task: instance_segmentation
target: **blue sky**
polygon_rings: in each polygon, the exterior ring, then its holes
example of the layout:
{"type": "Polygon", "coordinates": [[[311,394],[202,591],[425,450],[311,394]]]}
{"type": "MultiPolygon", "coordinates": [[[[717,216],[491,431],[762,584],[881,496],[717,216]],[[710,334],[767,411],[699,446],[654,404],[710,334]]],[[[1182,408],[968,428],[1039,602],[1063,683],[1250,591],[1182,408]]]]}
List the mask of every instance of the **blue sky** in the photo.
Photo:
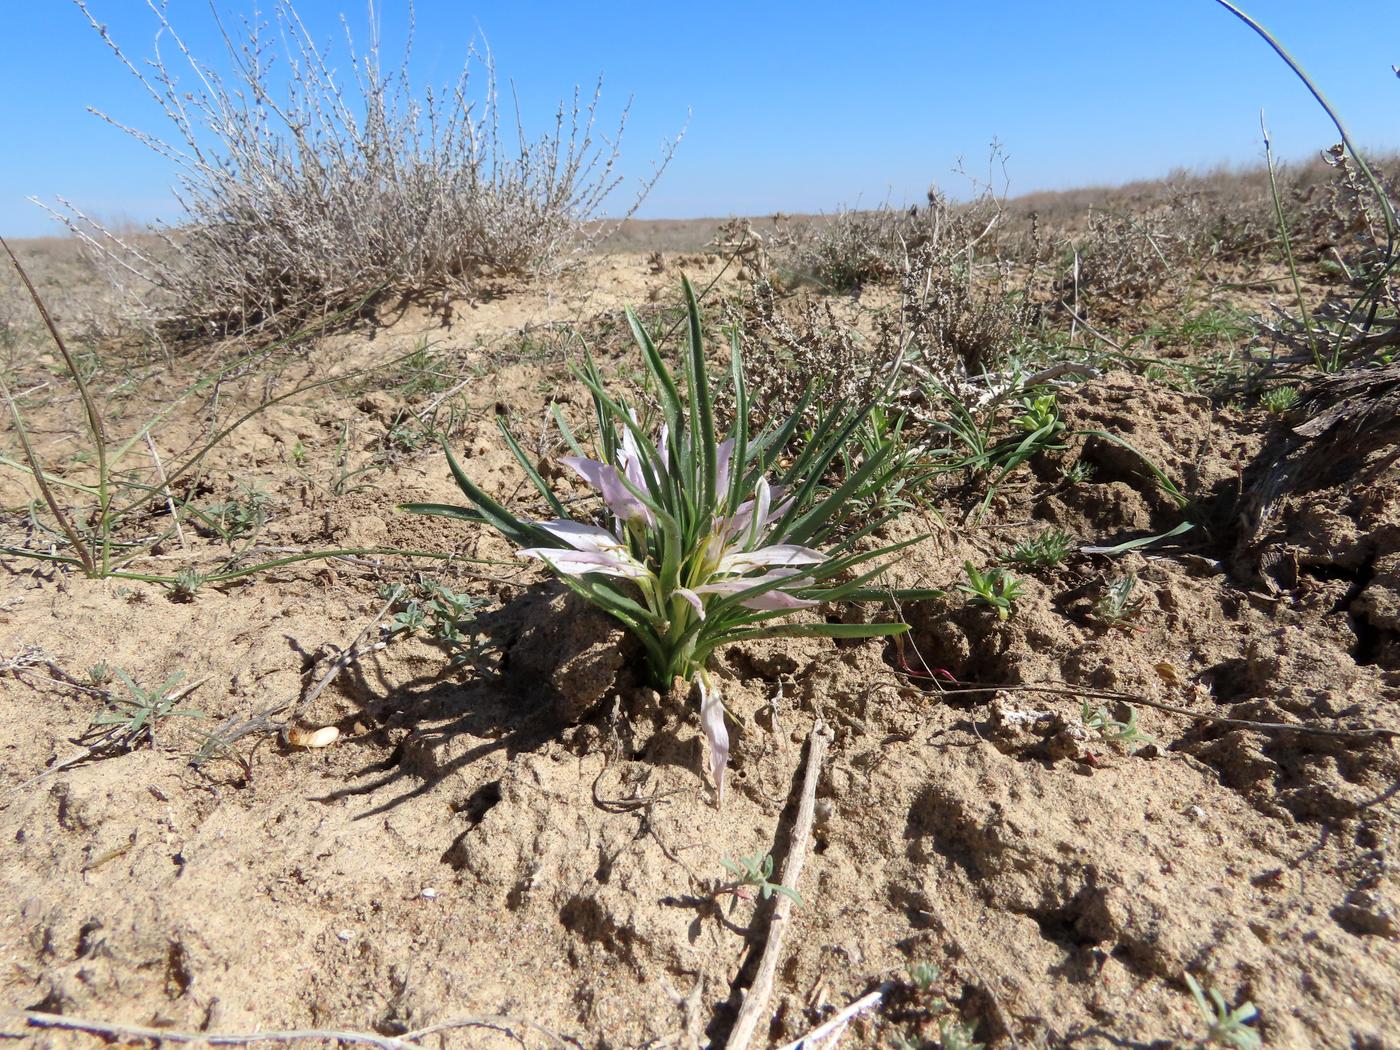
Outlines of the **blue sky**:
{"type": "MultiPolygon", "coordinates": [[[[517,85],[527,128],[543,131],[559,98],[605,74],[604,113],[613,118],[630,95],[634,100],[624,147],[624,171],[644,174],[664,141],[689,121],[687,138],[641,215],[674,217],[831,210],[839,206],[920,200],[931,181],[957,192],[954,163],[984,166],[990,140],[1004,144],[1013,193],[1158,176],[1173,168],[1255,163],[1261,158],[1258,113],[1264,108],[1279,155],[1300,158],[1335,141],[1327,119],[1266,45],[1211,0],[1082,0],[1078,2],[762,3],[653,4],[637,2],[418,0],[414,71],[421,82],[440,84],[451,77],[475,34],[488,38],[501,76],[517,85]]],[[[7,0],[0,27],[0,137],[8,154],[0,170],[0,235],[38,235],[58,230],[26,197],[65,197],[109,220],[177,219],[167,164],[84,110],[91,103],[144,130],[166,133],[158,113],[68,0],[7,0]]],[[[1245,0],[1244,7],[1272,29],[1318,80],[1364,147],[1400,149],[1400,5],[1396,0],[1245,0]]],[[[150,54],[156,24],[142,0],[89,0],[89,7],[134,58],[150,54]]],[[[171,14],[197,55],[218,58],[220,47],[203,0],[169,0],[171,14]]],[[[299,0],[297,7],[320,39],[336,39],[342,9],[363,36],[365,0],[299,0]]],[[[391,50],[402,41],[408,0],[380,0],[385,39],[391,50]]],[[[217,0],[222,11],[251,11],[253,0],[217,0]]]]}

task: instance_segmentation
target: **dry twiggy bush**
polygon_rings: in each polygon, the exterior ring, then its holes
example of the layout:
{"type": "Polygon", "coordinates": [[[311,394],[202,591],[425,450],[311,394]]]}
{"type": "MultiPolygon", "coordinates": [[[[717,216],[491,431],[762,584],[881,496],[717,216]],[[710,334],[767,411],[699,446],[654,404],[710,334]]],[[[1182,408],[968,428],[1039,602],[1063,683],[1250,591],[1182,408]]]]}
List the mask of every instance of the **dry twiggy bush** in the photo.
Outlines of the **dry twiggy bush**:
{"type": "MultiPolygon", "coordinates": [[[[407,73],[413,34],[398,68],[384,69],[376,24],[367,49],[359,52],[346,29],[352,76],[340,77],[289,0],[276,0],[270,22],[248,20],[236,31],[219,22],[227,54],[227,75],[191,53],[160,3],[147,3],[178,56],[133,62],[89,10],[86,0],[76,0],[94,28],[160,107],[175,133],[165,140],[93,110],[170,161],[177,170],[185,224],[159,230],[156,244],[118,235],[62,199],[55,213],[129,279],[158,288],[187,332],[226,332],[268,327],[282,330],[388,291],[420,293],[462,288],[484,270],[520,273],[554,268],[607,231],[609,225],[592,222],[621,181],[616,169],[625,110],[612,137],[596,130],[600,88],[560,104],[552,129],[530,140],[516,117],[503,133],[492,58],[471,49],[456,82],[440,92],[415,93],[407,73]],[[476,68],[485,78],[479,95],[468,91],[476,68]]],[[[662,172],[674,149],[671,143],[625,213],[630,215],[662,172]]]]}

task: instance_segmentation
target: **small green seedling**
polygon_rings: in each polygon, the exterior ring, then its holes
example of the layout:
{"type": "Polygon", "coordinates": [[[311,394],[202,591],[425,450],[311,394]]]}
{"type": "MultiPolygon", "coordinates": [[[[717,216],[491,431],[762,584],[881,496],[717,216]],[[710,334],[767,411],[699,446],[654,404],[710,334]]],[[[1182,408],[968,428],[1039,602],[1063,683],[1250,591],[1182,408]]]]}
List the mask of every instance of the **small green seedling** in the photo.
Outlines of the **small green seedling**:
{"type": "Polygon", "coordinates": [[[1297,406],[1300,400],[1298,388],[1291,386],[1272,387],[1260,396],[1260,403],[1264,409],[1272,415],[1281,416],[1286,414],[1297,406]]]}
{"type": "Polygon", "coordinates": [[[1189,973],[1184,978],[1208,1027],[1206,1042],[1233,1047],[1237,1050],[1258,1050],[1262,1045],[1261,1036],[1247,1023],[1258,1016],[1258,1009],[1249,1001],[1231,1010],[1220,992],[1213,988],[1208,992],[1210,1003],[1200,985],[1189,973]]]}
{"type": "Polygon", "coordinates": [[[90,685],[94,688],[100,689],[111,683],[113,679],[113,669],[104,661],[89,668],[87,672],[90,685]]]}
{"type": "Polygon", "coordinates": [[[96,733],[93,749],[110,749],[124,752],[133,750],[144,740],[155,746],[157,724],[170,717],[205,718],[203,712],[190,708],[176,708],[176,703],[195,689],[202,682],[195,682],[183,688],[177,688],[184,677],[183,671],[174,673],[159,687],[152,689],[140,685],[121,669],[114,669],[114,673],[126,687],[131,697],[116,699],[92,721],[92,732],[96,733]]]}
{"type": "Polygon", "coordinates": [[[1143,596],[1133,596],[1138,580],[1136,573],[1129,573],[1111,581],[1105,592],[1094,604],[1091,611],[1092,618],[1105,627],[1132,631],[1136,629],[1132,621],[1141,613],[1144,602],[1143,596]]]}
{"type": "Polygon", "coordinates": [[[721,888],[721,892],[735,892],[741,888],[752,887],[758,890],[762,899],[766,900],[775,892],[788,896],[795,903],[801,905],[803,900],[796,890],[770,881],[774,866],[772,853],[745,858],[741,857],[737,862],[725,857],[720,863],[734,876],[733,884],[721,888]]]}
{"type": "Polygon", "coordinates": [[[927,992],[941,977],[941,971],[937,966],[927,963],[921,962],[913,965],[910,969],[910,978],[915,987],[921,992],[927,992]]]}
{"type": "Polygon", "coordinates": [[[176,574],[174,581],[171,585],[171,596],[175,601],[184,602],[192,601],[206,581],[206,577],[193,567],[187,567],[176,574]]]}
{"type": "Polygon", "coordinates": [[[1095,475],[1095,468],[1093,464],[1083,460],[1076,460],[1075,462],[1062,469],[1060,474],[1062,482],[1066,485],[1073,486],[1086,483],[1095,475]]]}
{"type": "Polygon", "coordinates": [[[1020,406],[1023,412],[1016,419],[1017,426],[1027,433],[1039,435],[1046,448],[1066,428],[1059,415],[1059,409],[1056,394],[1050,393],[1030,398],[1021,399],[1020,406]]]}
{"type": "Polygon", "coordinates": [[[244,485],[242,495],[224,502],[214,503],[202,508],[191,508],[199,523],[227,543],[246,537],[255,536],[268,521],[271,498],[267,493],[251,485],[244,485]]]}
{"type": "Polygon", "coordinates": [[[969,561],[964,563],[964,570],[968,579],[967,583],[958,585],[958,589],[969,595],[970,604],[985,605],[995,609],[1000,620],[1008,619],[1014,603],[1022,595],[1022,583],[1002,568],[992,568],[983,573],[969,561]]]}
{"type": "Polygon", "coordinates": [[[396,613],[390,620],[389,629],[392,635],[410,635],[415,634],[426,626],[427,618],[425,611],[419,602],[415,600],[407,603],[404,608],[396,613]]]}
{"type": "Polygon", "coordinates": [[[998,562],[1025,570],[1056,567],[1066,560],[1073,546],[1073,540],[1067,532],[1058,528],[1051,528],[1043,531],[1033,538],[1023,541],[998,555],[998,562]]]}
{"type": "Polygon", "coordinates": [[[974,1041],[975,1026],[952,1021],[943,1021],[940,1026],[940,1050],[985,1050],[985,1045],[979,1042],[974,1041]]]}
{"type": "Polygon", "coordinates": [[[1137,710],[1127,705],[1128,715],[1126,722],[1111,718],[1104,706],[1093,706],[1090,702],[1084,701],[1081,712],[1081,720],[1085,727],[1111,741],[1128,745],[1153,742],[1154,738],[1139,728],[1137,710]]]}

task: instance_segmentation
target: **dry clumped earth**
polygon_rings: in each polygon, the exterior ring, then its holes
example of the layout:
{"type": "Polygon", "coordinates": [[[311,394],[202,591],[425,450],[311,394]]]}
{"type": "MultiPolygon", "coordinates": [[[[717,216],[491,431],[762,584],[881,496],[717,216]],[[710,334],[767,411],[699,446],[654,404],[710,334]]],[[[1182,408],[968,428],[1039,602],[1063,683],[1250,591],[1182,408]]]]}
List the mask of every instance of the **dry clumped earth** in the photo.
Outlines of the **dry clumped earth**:
{"type": "MultiPolygon", "coordinates": [[[[261,545],[450,550],[459,560],[427,563],[383,556],[301,563],[173,601],[165,589],[7,560],[0,610],[0,934],[2,1006],[185,1031],[327,1028],[394,1034],[469,1015],[508,1015],[581,1047],[721,1045],[756,966],[770,903],[713,893],[727,879],[721,860],[786,851],[807,734],[820,721],[835,733],[818,792],[818,820],[762,1044],[791,1041],[883,981],[895,982],[888,1004],[847,1031],[846,1047],[938,1038],[939,1020],[959,1016],[993,1047],[1194,1046],[1205,1029],[1181,981],[1184,972],[1257,1007],[1267,1047],[1391,1048],[1400,1029],[1400,932],[1395,739],[1365,729],[1400,730],[1400,432],[1383,421],[1360,443],[1339,430],[1300,436],[1293,426],[1119,371],[1066,389],[1060,403],[1069,426],[1122,434],[1182,485],[1200,524],[1177,553],[1074,554],[1061,568],[1023,573],[1027,590],[1005,622],[953,592],[965,559],[984,564],[1010,542],[1051,524],[1100,547],[1173,528],[1183,515],[1121,447],[1081,437],[1061,457],[1094,466],[1090,480],[1067,486],[1049,461],[999,497],[986,526],[918,510],[895,533],[926,536],[900,560],[900,582],[949,589],[953,597],[906,606],[907,643],[776,640],[729,648],[716,669],[734,720],[731,792],[715,806],[695,718],[639,684],[623,633],[525,566],[489,531],[397,512],[401,502],[458,500],[434,446],[380,453],[402,407],[394,387],[325,391],[259,415],[212,455],[213,484],[256,480],[272,498],[261,545]],[[209,727],[305,696],[332,658],[388,619],[383,589],[422,573],[480,601],[457,653],[418,634],[366,653],[297,713],[298,725],[340,729],[332,746],[308,751],[256,734],[195,770],[189,759],[209,727]],[[163,721],[153,746],[66,766],[101,702],[71,683],[102,662],[153,684],[180,670],[203,683],[183,702],[209,717],[163,721]],[[1084,729],[1081,690],[1130,696],[1147,737],[1125,747],[1084,729]],[[1108,581],[1132,570],[1144,603],[1131,622],[1105,629],[1089,613],[1108,581]],[[327,481],[336,458],[377,467],[336,490],[327,481]],[[941,974],[928,992],[908,980],[921,962],[941,974]],[[1207,722],[1150,703],[1236,720],[1207,722]]],[[[586,413],[550,324],[580,320],[611,333],[620,305],[672,302],[678,265],[708,281],[719,260],[628,252],[600,256],[555,287],[508,286],[441,317],[412,308],[325,338],[278,379],[285,383],[409,351],[421,339],[472,375],[455,444],[471,477],[495,496],[520,502],[527,491],[492,419],[501,410],[540,434],[551,398],[577,421],[586,413]]],[[[40,411],[33,428],[49,455],[73,448],[75,402],[40,411]]],[[[473,1027],[429,1037],[447,1046],[518,1046],[504,1031],[473,1027]]],[[[3,1027],[33,1046],[92,1046],[92,1035],[3,1027]]],[[[221,393],[233,405],[258,403],[265,379],[250,372],[221,393]]],[[[604,338],[604,366],[626,374],[631,356],[604,338]]],[[[202,426],[194,409],[173,417],[171,435],[202,426]]],[[[8,474],[5,504],[20,502],[19,480],[8,474]]],[[[550,1038],[514,1023],[527,1046],[550,1038]]],[[[11,515],[9,543],[28,527],[11,515]]]]}

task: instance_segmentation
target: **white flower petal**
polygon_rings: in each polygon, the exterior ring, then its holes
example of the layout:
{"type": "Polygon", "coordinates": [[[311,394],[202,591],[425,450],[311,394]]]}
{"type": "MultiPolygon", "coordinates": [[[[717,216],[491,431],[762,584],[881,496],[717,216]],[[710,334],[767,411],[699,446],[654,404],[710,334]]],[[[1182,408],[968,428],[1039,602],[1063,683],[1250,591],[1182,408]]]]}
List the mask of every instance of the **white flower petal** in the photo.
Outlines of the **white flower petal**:
{"type": "Polygon", "coordinates": [[[735,444],[735,439],[727,439],[719,444],[717,451],[716,496],[719,505],[723,505],[728,497],[732,461],[735,444]]]}
{"type": "MultiPolygon", "coordinates": [[[[564,457],[561,462],[575,471],[599,492],[607,506],[622,523],[641,518],[649,524],[654,524],[654,517],[646,506],[626,488],[617,468],[612,465],[580,457],[564,457]]],[[[638,467],[637,481],[641,480],[640,468],[638,467]]],[[[639,490],[643,485],[634,483],[639,490]]]]}
{"type": "Polygon", "coordinates": [[[796,609],[812,607],[821,604],[817,601],[798,598],[781,590],[773,590],[742,601],[740,604],[747,608],[759,611],[772,611],[788,609],[796,609]]]}
{"type": "Polygon", "coordinates": [[[801,588],[812,585],[813,580],[795,572],[784,572],[775,570],[759,576],[736,577],[708,582],[695,588],[698,594],[734,594],[765,583],[771,587],[801,588]]]}
{"type": "Polygon", "coordinates": [[[550,521],[533,523],[538,527],[549,533],[575,549],[583,551],[608,552],[624,549],[622,543],[613,533],[599,527],[566,519],[557,519],[550,521]]]}
{"type": "Polygon", "coordinates": [[[792,544],[777,544],[751,551],[731,554],[721,560],[717,569],[718,573],[740,573],[764,566],[786,566],[818,564],[825,560],[825,555],[811,548],[792,544]]]}
{"type": "Polygon", "coordinates": [[[624,553],[611,554],[594,551],[581,551],[553,548],[530,548],[517,551],[517,557],[541,559],[558,573],[571,576],[579,576],[593,574],[636,579],[648,577],[651,573],[643,566],[624,553]]]}

